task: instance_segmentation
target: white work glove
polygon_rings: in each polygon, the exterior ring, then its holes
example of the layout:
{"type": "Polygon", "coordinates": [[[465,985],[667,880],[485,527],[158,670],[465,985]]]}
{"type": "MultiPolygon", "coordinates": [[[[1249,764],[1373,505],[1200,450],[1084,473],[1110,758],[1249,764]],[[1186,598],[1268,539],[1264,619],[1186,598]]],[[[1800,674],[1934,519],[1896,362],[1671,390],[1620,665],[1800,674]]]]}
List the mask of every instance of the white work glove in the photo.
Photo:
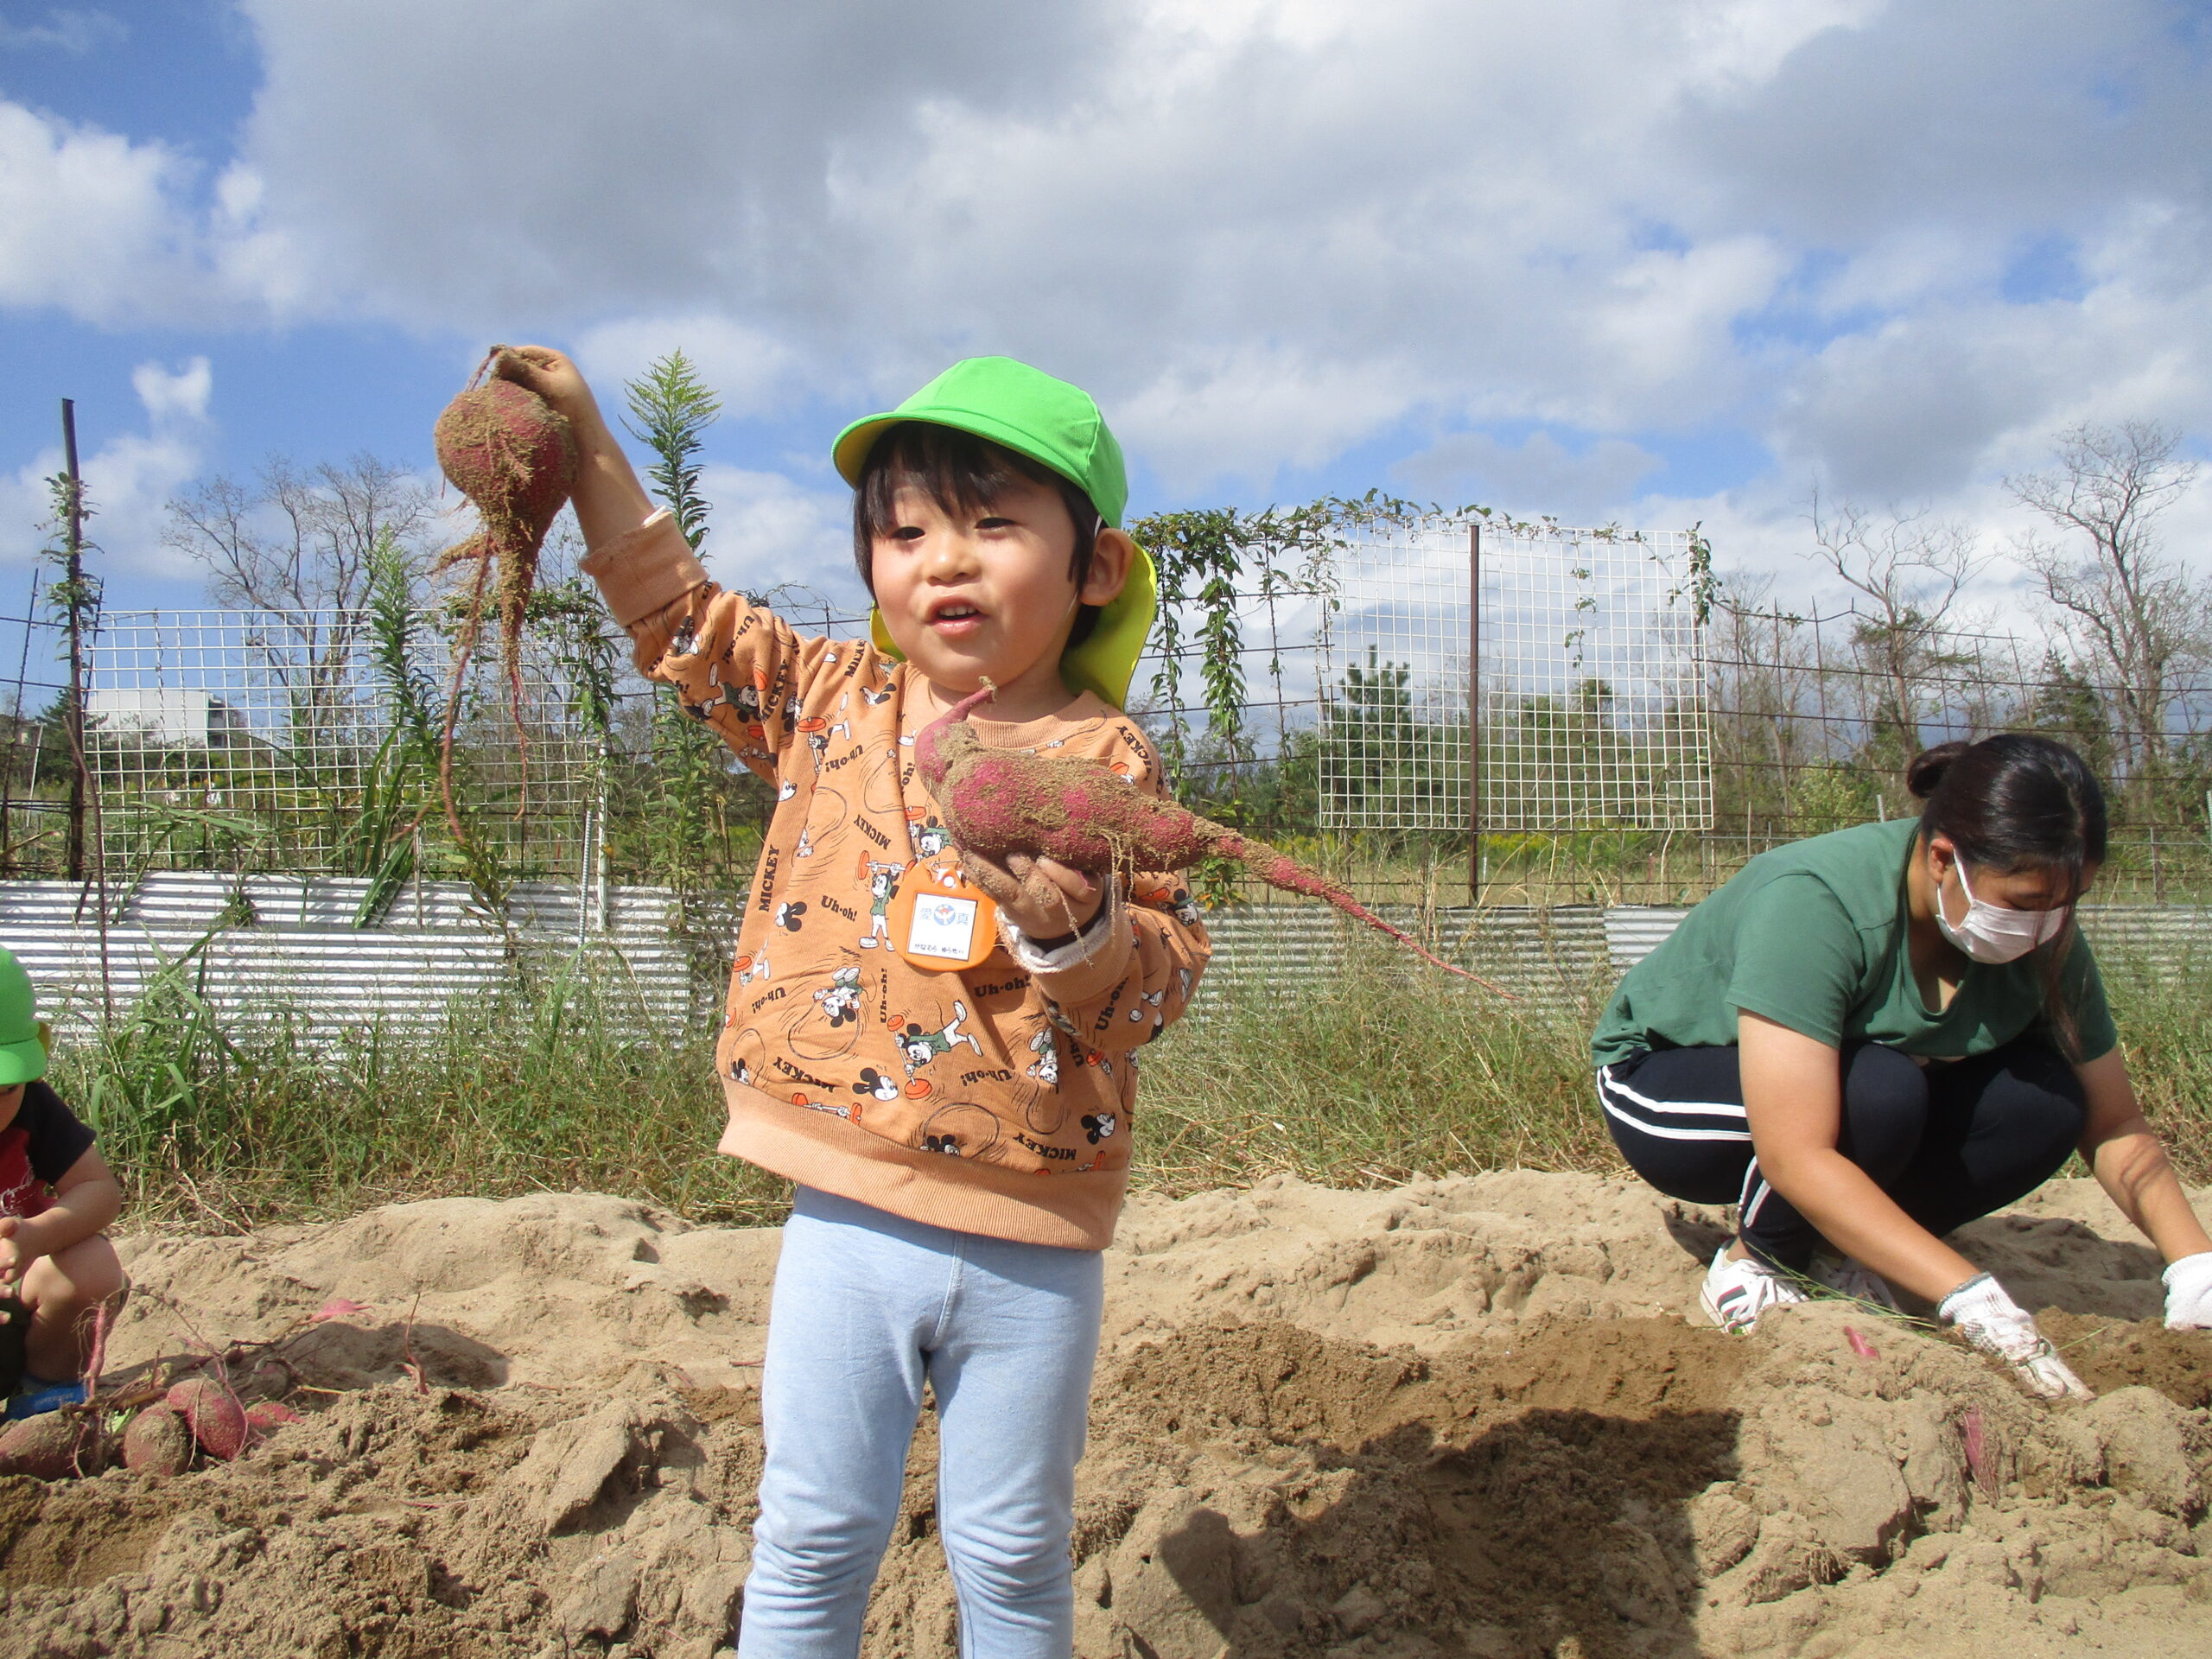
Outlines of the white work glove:
{"type": "Polygon", "coordinates": [[[1959,1330],[1970,1344],[2005,1362],[2029,1390],[2046,1399],[2094,1397],[2090,1390],[2057,1354],[2037,1327],[2031,1315],[2017,1305],[1991,1275],[1982,1273],[1953,1290],[1938,1306],[1939,1317],[1959,1330]]]}
{"type": "Polygon", "coordinates": [[[2173,1330],[2212,1328],[2212,1251],[2185,1255],[2168,1265],[2162,1276],[2166,1289],[2165,1326],[2173,1330]]]}

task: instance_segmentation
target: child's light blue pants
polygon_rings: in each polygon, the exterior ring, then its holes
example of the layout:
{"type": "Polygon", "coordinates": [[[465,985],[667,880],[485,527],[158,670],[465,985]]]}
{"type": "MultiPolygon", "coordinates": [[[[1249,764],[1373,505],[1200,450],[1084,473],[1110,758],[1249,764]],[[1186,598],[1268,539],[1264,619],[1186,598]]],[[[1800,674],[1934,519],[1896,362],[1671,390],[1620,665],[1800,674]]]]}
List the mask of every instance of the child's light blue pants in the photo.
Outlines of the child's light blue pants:
{"type": "Polygon", "coordinates": [[[850,1659],[858,1652],[868,1592],[898,1514],[907,1448],[927,1382],[935,1395],[941,1440],[936,1516],[957,1597],[962,1659],[1067,1659],[1072,1643],[1072,1592],[1067,1543],[1103,1299],[1101,1254],[1003,1241],[932,1227],[801,1186],[785,1230],[774,1287],[762,1389],[766,1458],[739,1640],[741,1659],[850,1659]]]}

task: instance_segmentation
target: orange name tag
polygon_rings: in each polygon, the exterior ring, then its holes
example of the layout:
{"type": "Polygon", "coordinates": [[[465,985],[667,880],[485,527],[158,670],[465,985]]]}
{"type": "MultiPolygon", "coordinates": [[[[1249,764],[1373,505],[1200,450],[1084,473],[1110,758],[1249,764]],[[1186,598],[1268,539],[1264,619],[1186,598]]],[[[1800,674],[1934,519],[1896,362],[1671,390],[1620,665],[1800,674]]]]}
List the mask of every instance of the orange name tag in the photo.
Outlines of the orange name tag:
{"type": "Polygon", "coordinates": [[[886,918],[893,946],[912,966],[927,971],[956,972],[980,966],[999,945],[995,904],[988,896],[963,879],[957,868],[918,862],[908,867],[887,908],[886,918]]]}

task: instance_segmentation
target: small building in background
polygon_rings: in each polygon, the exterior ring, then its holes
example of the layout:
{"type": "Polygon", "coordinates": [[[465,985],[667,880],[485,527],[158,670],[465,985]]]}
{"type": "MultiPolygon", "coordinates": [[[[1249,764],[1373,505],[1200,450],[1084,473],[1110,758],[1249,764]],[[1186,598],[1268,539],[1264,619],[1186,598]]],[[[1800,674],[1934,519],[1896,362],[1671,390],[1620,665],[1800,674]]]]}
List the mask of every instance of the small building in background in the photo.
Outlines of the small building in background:
{"type": "Polygon", "coordinates": [[[226,748],[247,741],[250,730],[243,713],[207,690],[160,687],[143,688],[93,687],[86,704],[88,723],[111,739],[134,740],[149,747],[226,748]]]}

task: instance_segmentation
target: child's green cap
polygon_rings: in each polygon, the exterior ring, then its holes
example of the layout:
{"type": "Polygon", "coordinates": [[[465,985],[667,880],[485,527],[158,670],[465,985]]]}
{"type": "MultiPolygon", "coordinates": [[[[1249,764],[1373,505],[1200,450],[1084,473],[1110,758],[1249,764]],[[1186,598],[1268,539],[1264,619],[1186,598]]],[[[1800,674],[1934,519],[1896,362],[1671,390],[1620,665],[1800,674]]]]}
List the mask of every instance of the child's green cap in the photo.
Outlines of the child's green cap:
{"type": "MultiPolygon", "coordinates": [[[[844,428],[833,446],[833,460],[842,478],[857,487],[868,453],[880,434],[903,421],[920,421],[949,426],[996,442],[1056,472],[1082,487],[1107,525],[1119,529],[1128,498],[1122,453],[1092,398],[1081,389],[1009,357],[977,357],[957,362],[890,412],[862,418],[844,428]]],[[[1121,595],[1102,609],[1090,636],[1065,653],[1064,677],[1118,707],[1124,702],[1134,668],[1156,613],[1156,573],[1148,555],[1140,549],[1121,595]]],[[[872,634],[878,649],[899,656],[878,612],[872,617],[872,634]]]]}
{"type": "Polygon", "coordinates": [[[47,1049],[40,1038],[35,995],[28,975],[12,953],[0,947],[0,1088],[10,1087],[43,1077],[48,1068],[47,1049]]]}
{"type": "Polygon", "coordinates": [[[1090,396],[1078,388],[1011,358],[979,356],[957,362],[890,412],[863,418],[844,428],[833,446],[835,465],[849,484],[857,486],[865,461],[877,437],[899,422],[920,421],[945,425],[990,440],[1046,466],[1083,488],[1107,524],[1119,529],[1128,493],[1122,453],[1090,396]]]}

